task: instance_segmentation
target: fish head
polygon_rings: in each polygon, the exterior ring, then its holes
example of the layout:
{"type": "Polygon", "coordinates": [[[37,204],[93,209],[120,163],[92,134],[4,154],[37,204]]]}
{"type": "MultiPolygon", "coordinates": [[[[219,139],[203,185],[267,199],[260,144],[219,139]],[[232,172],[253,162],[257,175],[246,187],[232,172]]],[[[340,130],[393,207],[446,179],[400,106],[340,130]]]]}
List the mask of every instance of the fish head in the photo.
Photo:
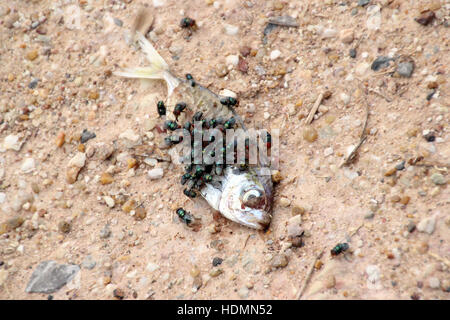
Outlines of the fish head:
{"type": "Polygon", "coordinates": [[[228,167],[226,170],[223,185],[222,193],[219,205],[219,211],[226,217],[231,220],[250,228],[264,230],[269,226],[272,216],[271,212],[273,199],[272,192],[272,183],[271,179],[260,175],[254,170],[248,170],[242,171],[233,167],[228,167]]]}

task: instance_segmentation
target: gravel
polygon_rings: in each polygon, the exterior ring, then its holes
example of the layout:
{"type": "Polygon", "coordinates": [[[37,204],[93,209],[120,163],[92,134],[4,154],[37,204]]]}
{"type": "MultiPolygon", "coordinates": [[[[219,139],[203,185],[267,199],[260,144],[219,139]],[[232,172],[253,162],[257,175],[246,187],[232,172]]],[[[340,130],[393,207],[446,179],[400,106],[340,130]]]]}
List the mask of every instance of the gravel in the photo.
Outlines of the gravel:
{"type": "Polygon", "coordinates": [[[25,290],[28,293],[53,293],[57,291],[61,288],[75,276],[79,271],[80,267],[76,265],[57,264],[57,262],[53,261],[44,261],[39,264],[33,272],[25,290]]]}

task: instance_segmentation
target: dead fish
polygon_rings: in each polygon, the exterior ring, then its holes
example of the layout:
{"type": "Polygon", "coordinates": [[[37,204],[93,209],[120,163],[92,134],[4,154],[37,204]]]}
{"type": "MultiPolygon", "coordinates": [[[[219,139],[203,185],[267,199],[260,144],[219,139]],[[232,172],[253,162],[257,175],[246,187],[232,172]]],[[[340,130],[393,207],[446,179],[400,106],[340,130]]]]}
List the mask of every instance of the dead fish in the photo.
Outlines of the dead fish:
{"type": "MultiPolygon", "coordinates": [[[[266,229],[269,225],[272,217],[271,213],[273,198],[273,186],[270,173],[268,169],[264,172],[264,168],[250,167],[245,170],[241,170],[237,167],[231,165],[226,167],[220,183],[205,183],[200,193],[210,206],[217,210],[228,219],[254,229],[266,229]]],[[[180,79],[171,73],[168,65],[151,44],[142,34],[138,34],[137,38],[150,63],[149,67],[137,67],[115,72],[116,75],[131,78],[156,79],[164,80],[167,84],[168,94],[166,105],[174,105],[182,100],[188,106],[184,113],[191,113],[202,112],[204,118],[215,119],[220,118],[227,119],[233,116],[237,119],[243,129],[246,130],[241,119],[232,106],[222,104],[219,100],[224,98],[198,84],[192,85],[192,80],[180,79]]]]}

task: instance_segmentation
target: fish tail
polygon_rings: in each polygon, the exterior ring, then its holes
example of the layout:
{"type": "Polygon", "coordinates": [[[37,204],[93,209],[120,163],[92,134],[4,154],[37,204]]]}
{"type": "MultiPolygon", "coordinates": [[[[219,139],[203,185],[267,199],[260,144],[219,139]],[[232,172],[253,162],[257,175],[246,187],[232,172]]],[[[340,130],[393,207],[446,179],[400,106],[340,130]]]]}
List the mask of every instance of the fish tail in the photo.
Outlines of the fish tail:
{"type": "Polygon", "coordinates": [[[168,97],[172,94],[174,90],[180,83],[178,79],[170,73],[168,64],[165,61],[158,53],[149,41],[139,32],[137,32],[137,38],[140,45],[142,49],[146,55],[150,65],[147,67],[127,68],[120,71],[113,72],[116,75],[131,78],[159,79],[163,80],[167,83],[168,91],[168,97]]]}

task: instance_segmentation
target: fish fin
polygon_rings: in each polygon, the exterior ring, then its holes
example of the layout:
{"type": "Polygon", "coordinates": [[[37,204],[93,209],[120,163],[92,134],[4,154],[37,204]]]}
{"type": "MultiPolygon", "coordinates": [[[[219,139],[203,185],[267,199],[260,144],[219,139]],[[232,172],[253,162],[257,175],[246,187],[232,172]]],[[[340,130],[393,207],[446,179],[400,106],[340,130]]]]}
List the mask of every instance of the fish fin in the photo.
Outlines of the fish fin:
{"type": "Polygon", "coordinates": [[[158,53],[149,41],[139,32],[137,32],[138,41],[147,58],[150,63],[150,66],[146,67],[129,68],[119,71],[114,72],[115,75],[131,78],[159,79],[163,80],[167,83],[168,91],[168,97],[172,94],[175,89],[180,83],[178,79],[170,73],[168,64],[165,61],[158,53]]]}

